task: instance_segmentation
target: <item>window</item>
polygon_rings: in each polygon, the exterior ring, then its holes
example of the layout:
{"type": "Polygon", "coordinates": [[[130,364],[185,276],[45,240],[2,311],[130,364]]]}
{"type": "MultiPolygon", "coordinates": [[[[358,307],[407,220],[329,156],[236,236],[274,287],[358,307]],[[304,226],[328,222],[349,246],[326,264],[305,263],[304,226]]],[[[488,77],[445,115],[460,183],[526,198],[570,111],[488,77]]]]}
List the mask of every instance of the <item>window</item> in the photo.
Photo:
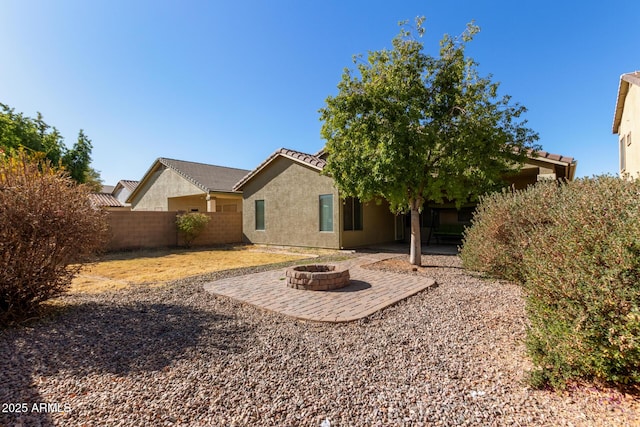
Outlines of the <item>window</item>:
{"type": "Polygon", "coordinates": [[[458,211],[458,222],[461,223],[466,224],[470,224],[472,220],[473,216],[474,210],[473,208],[463,208],[458,211]]]}
{"type": "Polygon", "coordinates": [[[438,224],[439,218],[439,214],[437,210],[425,206],[422,211],[420,215],[420,223],[422,228],[428,228],[438,224]]]}
{"type": "Polygon", "coordinates": [[[363,213],[362,204],[360,200],[353,197],[349,197],[344,200],[343,215],[343,225],[345,231],[359,230],[363,230],[363,213]]]}
{"type": "Polygon", "coordinates": [[[264,200],[255,200],[255,229],[258,230],[265,230],[265,217],[264,204],[264,200]]]}
{"type": "Polygon", "coordinates": [[[620,140],[620,171],[623,172],[626,170],[626,147],[625,136],[623,136],[620,140]]]}
{"type": "Polygon", "coordinates": [[[333,231],[333,197],[332,193],[327,195],[319,195],[319,225],[320,231],[333,231]]]}

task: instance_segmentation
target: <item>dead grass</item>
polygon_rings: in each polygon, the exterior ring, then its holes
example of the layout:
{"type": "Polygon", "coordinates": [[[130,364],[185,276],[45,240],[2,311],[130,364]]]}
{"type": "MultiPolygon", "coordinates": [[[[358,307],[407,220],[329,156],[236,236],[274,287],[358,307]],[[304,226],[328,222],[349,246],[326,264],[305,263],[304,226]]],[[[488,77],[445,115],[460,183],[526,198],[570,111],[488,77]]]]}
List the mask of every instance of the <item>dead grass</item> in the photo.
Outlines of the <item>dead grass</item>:
{"type": "Polygon", "coordinates": [[[133,286],[147,286],[151,287],[162,286],[172,280],[224,270],[283,262],[312,257],[309,253],[296,254],[289,252],[284,253],[272,250],[264,251],[252,246],[237,246],[227,248],[200,250],[166,250],[144,251],[110,254],[102,258],[99,262],[86,266],[73,281],[70,289],[70,293],[95,293],[126,288],[133,286]]]}

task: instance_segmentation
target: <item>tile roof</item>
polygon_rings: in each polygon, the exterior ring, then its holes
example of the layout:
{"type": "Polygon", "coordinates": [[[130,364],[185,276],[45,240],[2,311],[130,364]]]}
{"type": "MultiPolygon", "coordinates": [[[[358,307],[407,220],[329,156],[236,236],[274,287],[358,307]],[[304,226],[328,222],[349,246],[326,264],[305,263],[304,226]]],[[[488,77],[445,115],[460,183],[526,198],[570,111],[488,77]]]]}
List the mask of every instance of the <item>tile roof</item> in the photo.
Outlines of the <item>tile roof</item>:
{"type": "Polygon", "coordinates": [[[631,84],[638,86],[640,86],[640,71],[634,71],[636,72],[628,73],[621,75],[620,80],[615,108],[613,126],[612,133],[617,135],[622,116],[625,100],[631,84]]]}
{"type": "Polygon", "coordinates": [[[120,180],[117,185],[121,185],[124,188],[130,191],[133,191],[138,186],[139,182],[140,181],[130,180],[120,180]]]}
{"type": "Polygon", "coordinates": [[[285,156],[301,162],[318,169],[321,170],[326,166],[326,161],[318,156],[292,150],[283,148],[278,150],[278,154],[285,156]]]}
{"type": "Polygon", "coordinates": [[[549,152],[543,151],[537,151],[534,158],[541,159],[541,158],[563,163],[570,164],[574,163],[574,158],[557,154],[547,153],[549,152]]]}
{"type": "Polygon", "coordinates": [[[158,162],[171,169],[206,192],[220,191],[221,192],[231,192],[235,191],[233,188],[235,183],[249,172],[248,170],[186,161],[164,158],[158,158],[158,162]]]}
{"type": "Polygon", "coordinates": [[[100,207],[124,207],[125,205],[123,204],[110,193],[90,193],[89,198],[93,206],[100,207]]]}
{"type": "Polygon", "coordinates": [[[285,157],[320,171],[326,166],[326,161],[315,155],[284,148],[280,148],[272,154],[256,168],[247,174],[233,186],[234,190],[238,191],[251,179],[269,164],[277,158],[280,157],[285,157]]]}
{"type": "MultiPolygon", "coordinates": [[[[326,160],[320,157],[326,154],[324,148],[314,155],[284,148],[280,148],[272,154],[256,168],[245,176],[232,187],[236,191],[240,191],[243,186],[263,169],[278,157],[285,157],[313,168],[321,172],[326,165],[326,160]]],[[[533,155],[528,156],[538,160],[546,161],[545,160],[555,163],[559,163],[575,169],[576,162],[574,158],[557,154],[553,154],[545,151],[538,151],[533,155]]]]}

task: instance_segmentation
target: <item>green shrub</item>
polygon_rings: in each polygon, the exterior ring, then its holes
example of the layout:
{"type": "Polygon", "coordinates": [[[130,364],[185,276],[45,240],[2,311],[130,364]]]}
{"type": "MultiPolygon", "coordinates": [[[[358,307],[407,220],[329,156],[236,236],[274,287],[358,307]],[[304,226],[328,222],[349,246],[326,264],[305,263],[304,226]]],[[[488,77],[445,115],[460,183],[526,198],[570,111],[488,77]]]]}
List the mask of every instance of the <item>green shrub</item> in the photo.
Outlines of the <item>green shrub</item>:
{"type": "Polygon", "coordinates": [[[471,227],[467,230],[461,254],[466,267],[520,282],[525,291],[527,313],[530,325],[527,334],[527,347],[535,367],[531,377],[533,384],[562,387],[571,379],[588,379],[623,385],[640,385],[640,181],[627,181],[607,176],[603,176],[564,184],[542,183],[521,192],[492,195],[482,200],[471,227]]]}
{"type": "Polygon", "coordinates": [[[538,382],[561,386],[573,378],[586,378],[621,384],[640,384],[640,182],[630,182],[608,176],[575,181],[559,189],[559,198],[550,211],[554,222],[530,235],[530,246],[524,255],[525,283],[528,316],[531,324],[526,344],[536,368],[533,378],[538,382]]]}
{"type": "Polygon", "coordinates": [[[81,268],[81,263],[89,260],[96,250],[104,244],[106,236],[106,224],[103,212],[92,207],[88,197],[89,189],[84,185],[78,185],[62,172],[53,170],[48,163],[31,160],[23,153],[18,153],[14,156],[0,155],[0,324],[9,324],[35,312],[41,302],[59,295],[68,289],[72,279],[81,268]]]}
{"type": "Polygon", "coordinates": [[[185,213],[177,216],[176,222],[178,230],[182,236],[185,247],[190,247],[195,239],[203,232],[210,219],[210,217],[202,213],[185,213]]]}

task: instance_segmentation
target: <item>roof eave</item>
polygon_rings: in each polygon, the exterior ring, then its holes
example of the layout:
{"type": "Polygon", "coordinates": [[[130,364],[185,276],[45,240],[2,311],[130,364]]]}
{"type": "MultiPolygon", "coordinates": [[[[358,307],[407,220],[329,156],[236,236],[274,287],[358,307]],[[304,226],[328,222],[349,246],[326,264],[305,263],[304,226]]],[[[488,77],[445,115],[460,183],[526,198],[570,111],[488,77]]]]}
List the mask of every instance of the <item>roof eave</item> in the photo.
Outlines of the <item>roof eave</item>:
{"type": "Polygon", "coordinates": [[[316,170],[320,172],[324,168],[302,161],[294,156],[287,154],[286,151],[292,151],[282,148],[280,148],[273,153],[255,169],[250,172],[231,188],[235,191],[241,192],[244,185],[263,170],[277,158],[282,157],[289,159],[295,162],[316,170]]]}
{"type": "Polygon", "coordinates": [[[132,203],[132,201],[142,189],[148,180],[151,175],[151,173],[155,171],[162,163],[160,162],[161,158],[155,160],[139,182],[138,186],[131,192],[125,201],[127,203],[132,203]]]}
{"type": "Polygon", "coordinates": [[[640,71],[636,71],[631,73],[627,73],[620,76],[620,83],[616,103],[615,114],[614,112],[613,134],[618,134],[624,108],[625,101],[631,84],[638,86],[640,86],[640,71]]]}
{"type": "Polygon", "coordinates": [[[158,158],[159,162],[179,175],[195,186],[202,190],[203,192],[208,193],[216,190],[210,189],[200,182],[175,167],[170,163],[166,162],[164,158],[158,158]]]}
{"type": "Polygon", "coordinates": [[[613,126],[612,131],[613,134],[618,134],[624,108],[624,105],[629,88],[629,83],[621,77],[620,82],[616,103],[613,126]]]}

